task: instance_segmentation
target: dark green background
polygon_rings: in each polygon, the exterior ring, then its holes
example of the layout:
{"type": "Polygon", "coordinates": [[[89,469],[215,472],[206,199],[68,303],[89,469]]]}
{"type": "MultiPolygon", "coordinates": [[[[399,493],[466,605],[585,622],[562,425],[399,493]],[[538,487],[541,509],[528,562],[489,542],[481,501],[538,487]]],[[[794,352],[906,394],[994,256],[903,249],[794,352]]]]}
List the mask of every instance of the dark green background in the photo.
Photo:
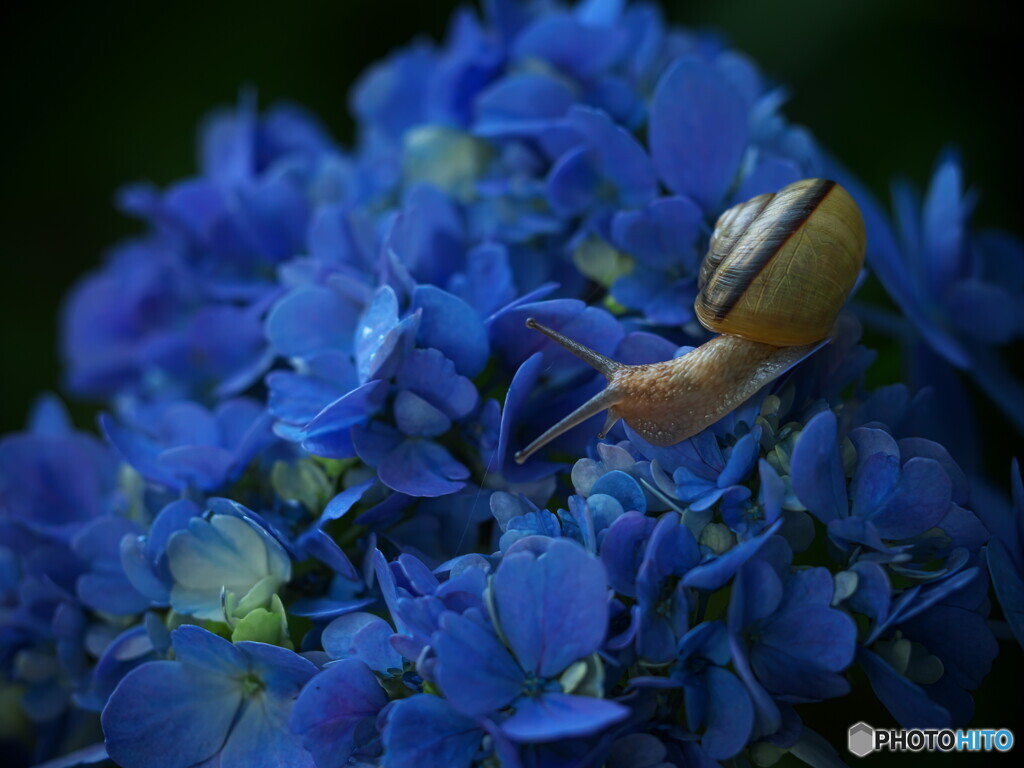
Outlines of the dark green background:
{"type": "MultiPolygon", "coordinates": [[[[60,386],[56,347],[59,299],[78,276],[97,263],[106,248],[138,227],[113,209],[113,193],[123,182],[146,179],[162,185],[193,172],[196,122],[210,108],[234,101],[241,85],[256,85],[262,105],[284,97],[309,107],[343,140],[352,136],[346,104],[347,89],[364,66],[421,33],[439,39],[455,2],[325,2],[297,3],[99,3],[69,7],[40,3],[4,10],[0,30],[3,94],[0,224],[0,433],[19,428],[37,391],[60,386]]],[[[981,192],[976,221],[1022,231],[1020,219],[1019,30],[994,2],[848,0],[759,2],[755,0],[720,0],[716,2],[664,2],[673,21],[716,28],[793,93],[786,114],[811,128],[821,141],[886,200],[889,178],[898,173],[925,184],[939,150],[952,141],[962,148],[969,182],[981,192]]],[[[1021,653],[1001,659],[978,697],[977,725],[1010,726],[1024,739],[1017,679],[1022,674],[1021,653]]],[[[990,469],[991,478],[1005,488],[1009,454],[1022,454],[1019,441],[993,420],[985,433],[995,446],[990,469]]],[[[831,723],[816,723],[836,740],[856,718],[879,724],[887,717],[856,702],[829,704],[831,723]]],[[[947,765],[976,765],[981,759],[958,756],[943,759],[947,765]]],[[[83,408],[75,415],[84,426],[92,415],[83,408]]],[[[884,764],[875,756],[864,764],[884,764]]]]}

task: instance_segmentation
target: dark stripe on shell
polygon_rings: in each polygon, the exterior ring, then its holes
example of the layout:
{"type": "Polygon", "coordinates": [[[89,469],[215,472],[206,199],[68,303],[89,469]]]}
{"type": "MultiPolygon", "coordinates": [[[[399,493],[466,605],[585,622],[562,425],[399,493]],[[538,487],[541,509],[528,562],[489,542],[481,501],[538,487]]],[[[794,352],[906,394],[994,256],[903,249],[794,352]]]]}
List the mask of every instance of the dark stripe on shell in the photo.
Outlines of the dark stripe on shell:
{"type": "MultiPolygon", "coordinates": [[[[711,279],[698,296],[703,308],[718,320],[724,319],[738,302],[752,283],[816,209],[837,183],[830,180],[816,180],[815,184],[807,188],[798,198],[780,202],[778,194],[771,203],[783,203],[784,207],[778,214],[778,219],[758,245],[740,259],[728,261],[729,285],[725,285],[722,280],[711,279]],[[715,288],[715,302],[709,300],[709,288],[715,288]]],[[[770,204],[761,215],[774,213],[770,204]]]]}

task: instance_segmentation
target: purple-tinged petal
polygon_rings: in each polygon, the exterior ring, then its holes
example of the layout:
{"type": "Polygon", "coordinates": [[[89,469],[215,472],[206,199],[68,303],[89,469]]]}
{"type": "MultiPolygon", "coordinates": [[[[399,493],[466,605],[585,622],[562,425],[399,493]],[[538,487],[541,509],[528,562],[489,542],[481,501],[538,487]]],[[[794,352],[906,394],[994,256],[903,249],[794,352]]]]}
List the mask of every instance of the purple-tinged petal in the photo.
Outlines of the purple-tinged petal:
{"type": "MultiPolygon", "coordinates": [[[[703,214],[699,207],[687,197],[668,197],[657,199],[642,210],[628,210],[617,213],[612,222],[612,236],[617,246],[645,265],[659,269],[684,267],[695,276],[697,265],[697,256],[694,246],[702,224],[703,214]]],[[[659,276],[664,280],[664,274],[659,272],[659,276]]]]}
{"type": "Polygon", "coordinates": [[[374,718],[388,702],[387,695],[370,669],[361,660],[347,659],[330,665],[307,683],[293,706],[289,720],[291,731],[301,738],[303,746],[312,754],[318,768],[339,768],[347,764],[349,757],[356,746],[356,733],[362,724],[374,718]]]}
{"type": "Polygon", "coordinates": [[[383,673],[392,668],[402,669],[402,658],[389,646],[389,639],[394,633],[390,625],[383,619],[373,614],[354,612],[336,618],[322,631],[321,642],[325,651],[334,659],[359,659],[372,669],[383,673]]]}
{"type": "Polygon", "coordinates": [[[616,702],[555,692],[545,692],[533,698],[525,698],[517,702],[515,715],[501,723],[501,730],[512,740],[522,742],[544,742],[590,735],[597,733],[629,716],[630,709],[616,702]]]}
{"type": "MultiPolygon", "coordinates": [[[[445,495],[456,492],[465,486],[464,480],[470,476],[469,470],[440,445],[429,440],[420,438],[407,438],[399,443],[383,460],[377,468],[379,477],[384,484],[396,491],[418,497],[432,497],[445,495]]],[[[359,444],[356,432],[357,448],[359,444]]]]}
{"type": "Polygon", "coordinates": [[[384,746],[383,768],[403,768],[408,765],[423,768],[470,768],[484,733],[475,721],[459,713],[444,699],[437,696],[421,694],[394,703],[388,711],[382,731],[384,746]]]}

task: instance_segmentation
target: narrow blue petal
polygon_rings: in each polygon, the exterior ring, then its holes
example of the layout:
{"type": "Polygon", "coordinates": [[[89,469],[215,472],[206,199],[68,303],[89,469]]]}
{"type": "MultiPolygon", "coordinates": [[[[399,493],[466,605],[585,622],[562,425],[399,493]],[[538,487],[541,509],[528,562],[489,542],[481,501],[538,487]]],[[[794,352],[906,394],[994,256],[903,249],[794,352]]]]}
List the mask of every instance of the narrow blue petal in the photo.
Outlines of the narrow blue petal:
{"type": "Polygon", "coordinates": [[[579,146],[562,155],[553,166],[546,180],[547,196],[552,208],[560,215],[567,218],[580,215],[596,203],[601,180],[585,146],[579,146]]]}
{"type": "Polygon", "coordinates": [[[700,741],[710,757],[720,761],[734,756],[745,746],[753,728],[754,710],[750,697],[742,683],[730,671],[717,667],[711,667],[706,671],[708,698],[705,719],[707,727],[700,741]]]}
{"type": "Polygon", "coordinates": [[[904,728],[945,728],[950,726],[950,716],[948,711],[932,701],[921,687],[900,675],[886,662],[878,656],[865,648],[859,648],[857,655],[857,660],[866,672],[873,691],[889,711],[904,728]]]}
{"type": "Polygon", "coordinates": [[[1024,648],[1024,580],[1016,569],[1006,546],[1003,542],[996,540],[989,543],[987,551],[988,563],[994,589],[1005,617],[1019,644],[1024,648]]]}
{"type": "Polygon", "coordinates": [[[742,565],[757,553],[781,527],[783,520],[778,520],[760,535],[740,543],[717,558],[701,564],[691,570],[683,576],[682,583],[686,586],[690,586],[708,590],[715,590],[727,583],[742,565]]]}
{"type": "Polygon", "coordinates": [[[740,483],[748,477],[754,466],[760,449],[760,429],[755,427],[755,430],[743,436],[733,447],[728,460],[717,481],[718,488],[725,488],[740,483]]]}
{"type": "Polygon", "coordinates": [[[835,414],[830,410],[815,415],[805,426],[794,447],[790,463],[793,489],[799,499],[809,512],[825,523],[848,514],[848,506],[845,477],[837,443],[837,427],[835,414]]]}

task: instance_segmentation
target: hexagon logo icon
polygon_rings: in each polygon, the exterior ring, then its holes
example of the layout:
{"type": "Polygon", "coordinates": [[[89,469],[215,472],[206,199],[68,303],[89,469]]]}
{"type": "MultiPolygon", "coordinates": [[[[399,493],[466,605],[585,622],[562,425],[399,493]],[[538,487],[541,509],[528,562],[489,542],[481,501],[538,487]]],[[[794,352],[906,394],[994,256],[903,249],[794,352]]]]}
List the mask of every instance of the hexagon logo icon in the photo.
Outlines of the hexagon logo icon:
{"type": "Polygon", "coordinates": [[[874,729],[869,725],[863,722],[858,722],[850,727],[848,731],[848,750],[853,754],[859,757],[863,757],[874,751],[874,729]]]}

